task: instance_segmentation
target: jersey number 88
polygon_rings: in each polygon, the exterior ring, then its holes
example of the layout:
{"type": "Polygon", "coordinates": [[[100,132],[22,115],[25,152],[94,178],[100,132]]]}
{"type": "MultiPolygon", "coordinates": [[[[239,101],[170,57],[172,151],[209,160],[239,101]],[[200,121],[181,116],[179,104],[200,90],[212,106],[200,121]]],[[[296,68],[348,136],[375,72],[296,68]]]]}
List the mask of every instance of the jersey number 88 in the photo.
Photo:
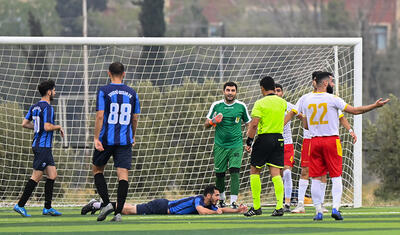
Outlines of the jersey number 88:
{"type": "Polygon", "coordinates": [[[110,106],[110,113],[108,119],[108,123],[111,124],[116,124],[119,122],[120,125],[127,125],[130,123],[131,115],[131,104],[128,103],[124,103],[120,105],[120,108],[118,103],[111,103],[110,106]],[[120,116],[119,114],[120,112],[120,116]]]}

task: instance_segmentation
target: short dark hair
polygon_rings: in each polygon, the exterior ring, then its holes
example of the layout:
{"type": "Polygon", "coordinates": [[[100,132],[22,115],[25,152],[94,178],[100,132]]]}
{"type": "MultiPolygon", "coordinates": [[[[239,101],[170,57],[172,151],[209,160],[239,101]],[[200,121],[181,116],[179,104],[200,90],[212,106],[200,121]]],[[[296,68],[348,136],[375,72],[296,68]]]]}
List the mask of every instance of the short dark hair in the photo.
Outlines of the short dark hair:
{"type": "Polygon", "coordinates": [[[124,65],[122,63],[118,62],[113,62],[115,63],[110,64],[109,68],[109,72],[113,75],[121,75],[123,74],[125,70],[124,69],[124,65]]]}
{"type": "Polygon", "coordinates": [[[332,76],[330,72],[320,72],[322,73],[318,73],[316,76],[316,82],[318,85],[322,83],[322,81],[327,80],[325,79],[329,79],[330,76],[332,76]]]}
{"type": "Polygon", "coordinates": [[[275,83],[273,78],[269,76],[266,76],[262,78],[260,82],[260,86],[262,86],[266,91],[271,90],[275,90],[275,83]]]}
{"type": "Polygon", "coordinates": [[[52,80],[44,80],[46,81],[42,81],[38,86],[38,90],[40,93],[42,97],[46,95],[48,90],[53,90],[55,86],[55,82],[52,80]]]}
{"type": "Polygon", "coordinates": [[[226,87],[229,86],[235,86],[237,92],[238,88],[237,87],[237,84],[234,82],[228,81],[230,82],[226,82],[223,87],[223,89],[224,91],[226,87]]]}
{"type": "Polygon", "coordinates": [[[315,80],[317,75],[322,72],[324,71],[314,71],[312,74],[312,80],[315,80]]]}
{"type": "Polygon", "coordinates": [[[215,190],[221,191],[214,185],[207,185],[203,192],[204,197],[205,195],[206,197],[208,193],[209,194],[213,195],[215,190]]]}
{"type": "Polygon", "coordinates": [[[275,83],[275,88],[280,88],[283,92],[283,88],[281,84],[277,83],[275,83]]]}

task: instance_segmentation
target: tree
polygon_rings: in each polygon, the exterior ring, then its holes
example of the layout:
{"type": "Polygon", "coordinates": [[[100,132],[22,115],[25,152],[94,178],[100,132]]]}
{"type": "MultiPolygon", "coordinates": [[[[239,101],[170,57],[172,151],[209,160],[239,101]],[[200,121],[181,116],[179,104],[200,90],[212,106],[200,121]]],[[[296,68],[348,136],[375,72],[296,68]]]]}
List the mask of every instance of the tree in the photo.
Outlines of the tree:
{"type": "Polygon", "coordinates": [[[368,120],[365,130],[365,136],[363,144],[364,145],[366,161],[368,165],[367,168],[378,176],[381,182],[379,188],[375,191],[375,195],[385,199],[389,199],[398,198],[400,195],[400,185],[397,180],[400,176],[400,158],[397,156],[400,151],[400,145],[397,143],[400,138],[400,102],[398,98],[392,95],[390,97],[391,101],[382,108],[378,110],[378,118],[375,125],[368,120]]]}
{"type": "MultiPolygon", "coordinates": [[[[147,37],[163,37],[165,33],[166,29],[163,10],[164,8],[164,0],[157,0],[147,1],[143,0],[141,1],[133,1],[132,3],[141,7],[141,12],[139,16],[139,20],[141,24],[141,30],[142,36],[147,37]]],[[[165,77],[165,74],[160,72],[162,69],[162,65],[164,57],[164,46],[149,46],[145,45],[142,48],[139,64],[136,69],[136,75],[139,79],[146,78],[151,79],[154,84],[156,80],[162,82],[156,83],[161,86],[164,81],[162,78],[165,77]]]]}

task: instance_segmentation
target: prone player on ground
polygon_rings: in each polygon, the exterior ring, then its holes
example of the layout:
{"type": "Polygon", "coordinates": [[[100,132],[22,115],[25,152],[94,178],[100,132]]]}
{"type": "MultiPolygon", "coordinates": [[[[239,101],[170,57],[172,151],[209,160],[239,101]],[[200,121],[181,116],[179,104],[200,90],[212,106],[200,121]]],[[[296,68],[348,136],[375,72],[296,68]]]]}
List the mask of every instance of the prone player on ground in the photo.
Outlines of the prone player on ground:
{"type": "MultiPolygon", "coordinates": [[[[241,205],[235,209],[227,207],[221,208],[216,207],[219,199],[220,199],[220,192],[213,184],[205,188],[202,195],[194,196],[171,201],[166,199],[156,199],[147,203],[135,205],[125,203],[121,214],[130,215],[135,215],[168,214],[176,215],[195,214],[206,215],[211,214],[234,213],[243,213],[247,210],[247,206],[241,205]]],[[[84,215],[91,211],[93,215],[100,207],[101,203],[95,200],[92,200],[81,209],[81,214],[84,215]]]]}
{"type": "Polygon", "coordinates": [[[361,114],[382,106],[389,102],[389,99],[384,100],[380,99],[373,104],[358,107],[354,107],[345,103],[342,99],[326,92],[333,87],[329,86],[334,78],[328,72],[318,73],[314,82],[317,89],[316,93],[313,93],[306,97],[299,110],[304,110],[303,124],[305,128],[309,130],[312,137],[310,145],[311,160],[310,162],[309,175],[312,179],[311,189],[313,202],[316,209],[316,215],[313,220],[323,220],[322,209],[322,201],[321,182],[322,176],[329,174],[332,179],[332,190],[333,206],[331,216],[336,220],[344,220],[339,210],[341,201],[342,191],[342,150],[340,140],[338,136],[339,130],[338,111],[341,110],[353,114],[361,114]]]}

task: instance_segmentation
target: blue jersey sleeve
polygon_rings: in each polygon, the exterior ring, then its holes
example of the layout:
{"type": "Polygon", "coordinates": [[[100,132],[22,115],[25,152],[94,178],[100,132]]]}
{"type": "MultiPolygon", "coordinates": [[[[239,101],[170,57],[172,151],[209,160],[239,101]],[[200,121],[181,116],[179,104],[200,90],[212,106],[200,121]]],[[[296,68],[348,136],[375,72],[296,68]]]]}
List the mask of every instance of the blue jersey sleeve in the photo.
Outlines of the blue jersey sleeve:
{"type": "Polygon", "coordinates": [[[99,90],[97,94],[96,111],[104,111],[105,109],[105,103],[104,92],[101,90],[99,90]]]}
{"type": "Polygon", "coordinates": [[[133,114],[139,114],[140,112],[140,104],[138,95],[136,92],[135,100],[135,104],[134,108],[135,107],[133,111],[133,114]]]}
{"type": "Polygon", "coordinates": [[[214,205],[211,205],[210,209],[214,211],[217,211],[218,209],[219,208],[214,205]]]}
{"type": "Polygon", "coordinates": [[[196,197],[194,200],[194,205],[196,209],[197,207],[198,206],[203,206],[204,208],[204,200],[200,197],[196,197]]]}
{"type": "Polygon", "coordinates": [[[25,119],[30,120],[28,121],[32,121],[32,107],[30,107],[30,110],[29,108],[27,115],[26,113],[25,119]]]}
{"type": "Polygon", "coordinates": [[[53,107],[46,107],[43,112],[43,116],[44,118],[43,123],[49,123],[54,124],[54,112],[53,107]]]}

